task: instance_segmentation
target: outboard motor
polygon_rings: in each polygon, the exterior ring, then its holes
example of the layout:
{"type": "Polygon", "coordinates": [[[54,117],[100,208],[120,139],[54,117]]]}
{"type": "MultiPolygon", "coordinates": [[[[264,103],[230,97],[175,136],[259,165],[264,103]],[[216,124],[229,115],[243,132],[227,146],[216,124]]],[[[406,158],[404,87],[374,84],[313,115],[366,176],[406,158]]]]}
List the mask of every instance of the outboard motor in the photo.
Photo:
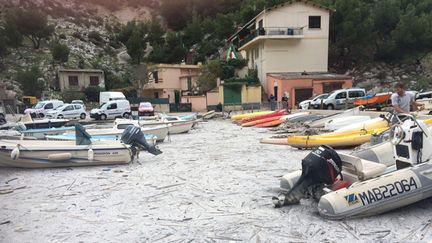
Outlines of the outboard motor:
{"type": "Polygon", "coordinates": [[[150,146],[147,142],[143,133],[139,127],[131,125],[129,125],[123,132],[121,137],[121,141],[126,144],[128,144],[141,149],[145,150],[154,155],[158,155],[162,153],[156,146],[150,146]]]}
{"type": "Polygon", "coordinates": [[[342,162],[339,156],[335,150],[329,146],[325,145],[321,145],[306,156],[302,161],[302,174],[298,180],[288,192],[279,194],[278,198],[273,196],[272,200],[275,207],[281,207],[281,206],[299,203],[300,199],[304,198],[307,193],[310,190],[321,187],[324,185],[332,185],[335,181],[339,174],[342,178],[341,172],[342,168],[342,162]]]}
{"type": "Polygon", "coordinates": [[[393,136],[390,141],[394,146],[394,156],[396,160],[396,165],[397,169],[400,169],[408,167],[428,161],[432,156],[432,150],[430,149],[432,146],[432,134],[427,126],[424,122],[416,120],[416,118],[410,115],[406,115],[408,119],[401,124],[397,124],[393,125],[390,132],[393,136]]]}
{"type": "Polygon", "coordinates": [[[90,145],[91,143],[91,135],[86,132],[84,127],[81,124],[77,123],[76,122],[75,127],[76,145],[90,145]]]}

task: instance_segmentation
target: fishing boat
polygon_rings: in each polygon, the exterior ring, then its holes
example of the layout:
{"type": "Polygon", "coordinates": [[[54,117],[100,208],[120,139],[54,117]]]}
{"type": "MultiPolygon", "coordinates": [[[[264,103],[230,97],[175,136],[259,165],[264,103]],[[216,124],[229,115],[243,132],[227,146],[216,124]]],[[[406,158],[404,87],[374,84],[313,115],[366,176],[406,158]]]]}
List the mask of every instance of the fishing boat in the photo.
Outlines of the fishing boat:
{"type": "Polygon", "coordinates": [[[34,129],[56,128],[65,126],[69,121],[70,120],[64,119],[32,119],[30,113],[26,113],[25,115],[21,117],[20,121],[17,123],[7,123],[1,126],[0,127],[1,130],[7,130],[12,128],[16,128],[18,126],[22,127],[22,130],[33,129],[34,129]]]}
{"type": "MultiPolygon", "coordinates": [[[[112,128],[102,128],[86,129],[86,132],[93,137],[98,136],[116,136],[120,137],[123,133],[126,128],[131,125],[136,126],[140,126],[136,120],[122,119],[115,119],[114,123],[112,128]]],[[[169,127],[172,125],[166,124],[162,124],[149,127],[141,127],[141,131],[145,134],[156,136],[158,142],[163,142],[167,136],[169,132],[169,127]]],[[[75,133],[64,133],[63,135],[71,137],[75,133]]]]}
{"type": "MultiPolygon", "coordinates": [[[[76,141],[77,138],[75,134],[63,134],[61,135],[46,135],[46,140],[53,141],[76,141]]],[[[91,136],[90,140],[93,142],[110,140],[112,141],[119,140],[121,139],[121,135],[105,135],[103,136],[91,136]]],[[[157,139],[157,137],[151,134],[144,134],[144,137],[149,144],[150,145],[156,145],[157,139]]]]}
{"type": "Polygon", "coordinates": [[[210,110],[212,111],[209,111],[203,114],[202,114],[201,118],[202,116],[202,119],[206,120],[211,119],[215,116],[216,112],[214,110],[210,110]]]}
{"type": "Polygon", "coordinates": [[[354,104],[359,106],[362,105],[367,107],[372,106],[374,106],[385,103],[389,100],[392,94],[391,92],[386,92],[388,93],[379,93],[375,94],[367,95],[363,97],[355,99],[353,102],[354,104]]]}
{"type": "Polygon", "coordinates": [[[276,207],[299,203],[300,199],[305,197],[306,190],[318,200],[318,211],[321,216],[330,219],[342,219],[375,215],[408,205],[432,196],[432,150],[426,148],[432,148],[432,133],[425,123],[410,116],[410,120],[405,120],[402,124],[393,126],[392,131],[393,136],[390,141],[394,158],[385,164],[379,163],[343,153],[337,153],[329,147],[320,147],[309,154],[302,162],[302,170],[293,172],[286,175],[281,179],[281,188],[284,192],[273,198],[273,202],[276,207]]]}
{"type": "Polygon", "coordinates": [[[76,141],[51,141],[19,140],[0,140],[0,166],[11,167],[34,168],[61,167],[97,165],[122,164],[128,163],[134,160],[138,155],[140,150],[145,150],[155,155],[162,153],[155,147],[148,144],[143,134],[138,127],[129,126],[124,132],[120,141],[91,141],[91,136],[87,133],[83,127],[78,124],[76,124],[76,141]]]}
{"type": "Polygon", "coordinates": [[[139,126],[145,128],[157,126],[164,126],[168,127],[168,133],[171,134],[176,134],[185,133],[189,132],[192,128],[195,122],[196,121],[187,121],[179,120],[169,121],[165,119],[153,120],[140,120],[120,119],[120,118],[115,120],[115,124],[125,126],[125,124],[139,126]]]}
{"type": "MultiPolygon", "coordinates": [[[[37,139],[45,139],[45,136],[50,135],[59,135],[64,133],[71,132],[75,130],[75,126],[65,126],[61,127],[43,128],[36,129],[33,129],[19,130],[19,133],[23,134],[26,137],[33,137],[37,139]]],[[[84,129],[89,129],[95,127],[95,123],[90,125],[84,125],[84,129]]]]}

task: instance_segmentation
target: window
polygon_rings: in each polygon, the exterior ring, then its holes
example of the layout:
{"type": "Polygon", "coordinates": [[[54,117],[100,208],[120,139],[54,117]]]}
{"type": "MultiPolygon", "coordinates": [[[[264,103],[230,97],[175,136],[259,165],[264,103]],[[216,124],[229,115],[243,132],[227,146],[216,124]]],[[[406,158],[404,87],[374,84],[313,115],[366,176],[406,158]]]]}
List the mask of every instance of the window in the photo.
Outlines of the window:
{"type": "Polygon", "coordinates": [[[97,76],[90,76],[90,86],[98,86],[99,84],[99,77],[97,76]]]}
{"type": "Polygon", "coordinates": [[[108,109],[117,109],[117,104],[115,103],[110,104],[107,108],[108,109]]]}
{"type": "Polygon", "coordinates": [[[309,29],[320,29],[321,27],[321,16],[309,16],[309,29]]]}
{"type": "Polygon", "coordinates": [[[365,95],[363,91],[349,91],[349,97],[352,98],[363,97],[365,95]]]}
{"type": "Polygon", "coordinates": [[[159,93],[158,92],[154,92],[154,98],[157,98],[155,99],[159,98],[159,93]]]}
{"type": "Polygon", "coordinates": [[[51,103],[47,103],[44,108],[45,109],[53,109],[53,104],[51,103]]]}
{"type": "Polygon", "coordinates": [[[78,104],[74,105],[75,109],[78,109],[76,110],[81,109],[81,105],[76,105],[78,104]]]}
{"type": "Polygon", "coordinates": [[[187,81],[188,89],[190,92],[192,89],[192,77],[188,76],[190,77],[187,77],[187,81]]]}
{"type": "Polygon", "coordinates": [[[159,82],[158,71],[153,71],[152,74],[153,78],[156,84],[157,83],[159,82]]]}
{"type": "Polygon", "coordinates": [[[74,109],[73,105],[70,105],[66,107],[65,108],[63,111],[69,111],[74,110],[74,109]]]}
{"type": "Polygon", "coordinates": [[[346,97],[346,92],[341,92],[343,93],[340,93],[336,95],[336,99],[345,99],[346,97]]]}
{"type": "Polygon", "coordinates": [[[78,86],[78,76],[68,76],[69,86],[78,86]]]}

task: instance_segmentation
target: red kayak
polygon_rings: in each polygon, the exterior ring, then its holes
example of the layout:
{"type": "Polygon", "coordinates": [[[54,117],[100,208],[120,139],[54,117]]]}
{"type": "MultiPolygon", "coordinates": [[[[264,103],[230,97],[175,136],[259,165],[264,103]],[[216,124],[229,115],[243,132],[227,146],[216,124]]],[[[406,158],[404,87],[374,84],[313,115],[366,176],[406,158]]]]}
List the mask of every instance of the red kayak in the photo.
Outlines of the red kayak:
{"type": "Polygon", "coordinates": [[[275,120],[264,123],[259,124],[254,127],[258,127],[263,128],[268,127],[272,127],[277,126],[287,121],[283,119],[277,119],[279,120],[275,120]]]}
{"type": "Polygon", "coordinates": [[[282,115],[278,115],[280,116],[269,117],[258,120],[253,121],[241,124],[242,127],[245,127],[256,126],[260,124],[267,123],[273,121],[278,120],[282,117],[284,116],[282,115]]]}
{"type": "Polygon", "coordinates": [[[262,119],[267,118],[278,116],[284,115],[287,114],[285,109],[283,109],[267,114],[258,116],[249,118],[245,118],[240,121],[239,124],[242,124],[258,120],[262,119]]]}

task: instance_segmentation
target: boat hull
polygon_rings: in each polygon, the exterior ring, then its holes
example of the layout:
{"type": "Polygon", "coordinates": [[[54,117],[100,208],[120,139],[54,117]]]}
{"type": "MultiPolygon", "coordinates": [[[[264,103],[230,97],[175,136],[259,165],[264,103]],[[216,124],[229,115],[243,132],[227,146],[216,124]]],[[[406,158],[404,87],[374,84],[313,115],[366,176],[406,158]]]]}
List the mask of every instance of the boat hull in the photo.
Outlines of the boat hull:
{"type": "Polygon", "coordinates": [[[10,140],[6,142],[0,141],[0,166],[7,167],[36,168],[65,167],[99,165],[122,164],[130,163],[133,159],[133,154],[129,145],[125,145],[118,142],[110,143],[106,142],[98,144],[88,145],[75,145],[75,142],[63,141],[57,141],[53,142],[47,141],[32,141],[20,140],[18,141],[10,140]],[[17,147],[19,150],[19,155],[14,157],[12,154],[17,147]],[[93,152],[89,151],[90,147],[93,152]]]}
{"type": "Polygon", "coordinates": [[[363,182],[354,184],[350,187],[329,193],[321,197],[318,206],[318,210],[321,216],[331,219],[342,219],[346,218],[370,216],[382,213],[411,204],[432,196],[432,164],[429,162],[412,167],[395,171],[363,182]]]}

